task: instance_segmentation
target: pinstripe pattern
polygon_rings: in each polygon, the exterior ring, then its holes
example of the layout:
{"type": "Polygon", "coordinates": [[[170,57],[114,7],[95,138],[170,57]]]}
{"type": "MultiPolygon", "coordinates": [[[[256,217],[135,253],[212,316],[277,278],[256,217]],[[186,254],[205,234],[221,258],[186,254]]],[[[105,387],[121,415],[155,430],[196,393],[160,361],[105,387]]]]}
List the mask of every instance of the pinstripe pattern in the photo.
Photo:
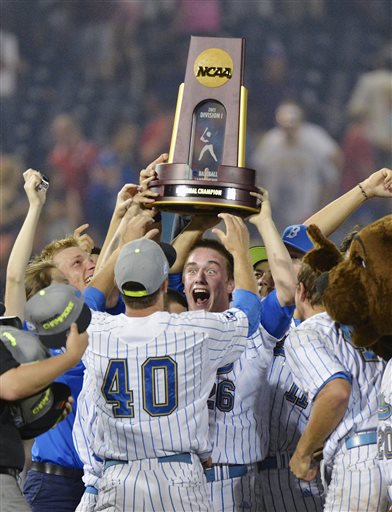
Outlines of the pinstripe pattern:
{"type": "Polygon", "coordinates": [[[213,505],[214,512],[246,511],[247,512],[265,512],[262,505],[260,481],[258,477],[257,469],[256,465],[248,466],[248,473],[243,476],[231,479],[219,474],[221,467],[216,468],[216,473],[217,480],[213,482],[208,483],[210,499],[213,505]]]}
{"type": "Polygon", "coordinates": [[[286,342],[286,356],[294,374],[312,401],[321,387],[336,373],[348,374],[352,378],[351,395],[345,415],[337,427],[325,441],[323,453],[325,465],[332,479],[327,491],[325,511],[385,511],[385,503],[380,503],[380,493],[383,483],[375,460],[376,444],[347,450],[344,439],[347,435],[377,426],[377,395],[379,391],[384,363],[374,355],[356,348],[345,338],[344,333],[329,317],[325,312],[311,317],[291,331],[286,342]]]}
{"type": "Polygon", "coordinates": [[[83,478],[85,485],[97,486],[97,483],[102,473],[102,462],[98,461],[93,455],[92,450],[92,440],[96,434],[95,430],[96,410],[94,402],[91,395],[91,391],[93,383],[90,374],[85,369],[82,389],[78,397],[78,407],[76,413],[72,434],[75,448],[83,464],[84,475],[83,478]]]}
{"type": "MultiPolygon", "coordinates": [[[[220,464],[242,464],[249,465],[261,460],[266,456],[269,436],[267,419],[265,412],[268,407],[269,394],[266,383],[268,370],[272,360],[272,350],[277,340],[271,336],[260,326],[258,332],[249,339],[245,351],[241,357],[225,370],[219,370],[215,384],[215,392],[209,401],[209,414],[210,436],[213,447],[212,456],[212,462],[220,464]],[[219,390],[228,383],[231,387],[229,392],[233,401],[228,411],[223,410],[219,390]]],[[[240,510],[259,511],[261,505],[259,489],[260,487],[258,474],[254,467],[249,466],[249,472],[244,476],[230,479],[222,467],[223,474],[217,477],[216,481],[208,483],[211,498],[214,506],[214,510],[240,510]]]]}
{"type": "Polygon", "coordinates": [[[382,477],[382,475],[376,459],[377,449],[376,445],[369,445],[348,450],[342,449],[336,456],[333,462],[333,467],[329,470],[332,476],[326,497],[325,512],[336,512],[340,511],[355,512],[386,512],[388,508],[386,493],[386,484],[382,477]]]}
{"type": "Polygon", "coordinates": [[[143,511],[156,512],[206,512],[211,510],[209,503],[205,501],[206,491],[206,484],[202,467],[197,456],[193,455],[193,464],[177,463],[158,463],[156,459],[141,460],[112,466],[105,471],[101,480],[99,493],[95,511],[109,510],[115,512],[139,512],[143,511]]]}
{"type": "MultiPolygon", "coordinates": [[[[89,347],[85,354],[85,364],[91,378],[86,380],[86,386],[95,385],[89,393],[97,411],[92,451],[102,459],[112,459],[144,462],[147,458],[152,465],[157,457],[187,452],[196,453],[202,458],[206,458],[211,449],[208,434],[207,398],[212,387],[218,367],[226,365],[239,357],[244,350],[247,342],[248,320],[243,312],[233,309],[229,313],[213,314],[204,311],[172,315],[163,312],[140,318],[131,318],[124,315],[113,317],[104,313],[94,313],[89,329],[89,347]],[[145,382],[142,377],[142,367],[149,358],[168,358],[176,365],[177,385],[176,408],[168,415],[152,416],[146,409],[146,397],[143,393],[145,382]],[[133,415],[116,415],[113,403],[109,403],[102,390],[110,359],[126,365],[128,382],[120,381],[126,392],[124,402],[127,406],[126,412],[131,411],[133,415]]],[[[202,472],[201,482],[195,480],[193,465],[180,463],[162,464],[149,468],[148,478],[144,467],[134,463],[124,466],[114,466],[105,471],[99,483],[98,510],[104,510],[110,506],[112,510],[131,510],[130,503],[139,510],[179,510],[183,510],[178,503],[184,503],[184,510],[208,510],[205,478],[202,472]],[[160,485],[163,471],[168,472],[169,486],[165,481],[160,485]],[[191,509],[189,503],[198,503],[191,509]],[[110,489],[116,490],[111,496],[110,489]]],[[[169,400],[161,375],[158,370],[153,384],[158,401],[169,400]]],[[[115,384],[120,387],[117,373],[115,384]]],[[[196,466],[201,466],[198,457],[196,466]]]]}
{"type": "Polygon", "coordinates": [[[277,458],[280,463],[279,469],[264,469],[260,474],[263,501],[265,510],[269,512],[319,512],[323,511],[322,485],[319,475],[315,481],[309,483],[301,481],[292,474],[288,466],[290,458],[307,423],[310,412],[310,406],[303,392],[294,381],[291,370],[286,361],[283,343],[278,343],[274,351],[274,355],[268,376],[268,380],[270,395],[270,410],[269,425],[270,439],[268,456],[277,458]]]}
{"type": "Polygon", "coordinates": [[[234,384],[235,390],[231,392],[233,399],[233,407],[227,412],[221,409],[217,392],[209,401],[209,413],[210,435],[213,446],[212,457],[212,462],[223,464],[251,464],[261,460],[266,456],[269,436],[265,412],[268,405],[269,395],[266,384],[268,371],[273,357],[272,349],[278,341],[260,327],[257,333],[248,342],[245,351],[238,360],[233,363],[228,372],[218,372],[216,383],[218,389],[220,383],[229,381],[234,384]]]}
{"type": "Polygon", "coordinates": [[[75,512],[93,512],[96,510],[97,496],[97,495],[92,494],[85,492],[82,497],[81,502],[80,500],[79,504],[75,510],[75,512]]]}
{"type": "Polygon", "coordinates": [[[387,492],[390,504],[392,505],[392,360],[390,360],[387,365],[383,375],[379,397],[378,416],[378,462],[382,475],[383,480],[387,488],[387,492]]]}
{"type": "Polygon", "coordinates": [[[93,451],[102,459],[131,460],[149,458],[187,451],[203,454],[211,451],[208,439],[208,419],[205,413],[208,395],[212,387],[217,367],[224,365],[239,357],[246,343],[247,321],[244,313],[237,311],[235,317],[228,319],[222,314],[199,312],[171,316],[167,313],[159,313],[143,318],[130,318],[123,315],[112,317],[104,313],[94,313],[92,323],[89,328],[89,347],[85,357],[86,366],[96,382],[93,399],[97,407],[97,422],[98,441],[93,444],[93,451]],[[162,417],[151,417],[143,408],[141,373],[141,364],[149,357],[171,355],[175,355],[179,374],[179,404],[174,414],[162,417]],[[111,404],[107,404],[100,390],[110,358],[128,360],[130,388],[133,392],[135,418],[114,418],[111,404]],[[157,334],[153,338],[150,333],[157,334]]]}

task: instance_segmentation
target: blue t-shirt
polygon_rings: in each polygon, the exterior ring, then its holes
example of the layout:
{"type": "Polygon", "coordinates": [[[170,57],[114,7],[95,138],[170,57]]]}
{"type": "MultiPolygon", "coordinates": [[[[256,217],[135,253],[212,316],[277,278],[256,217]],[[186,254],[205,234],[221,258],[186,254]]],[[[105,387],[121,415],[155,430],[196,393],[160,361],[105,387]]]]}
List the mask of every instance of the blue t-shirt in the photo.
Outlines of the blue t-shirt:
{"type": "MultiPolygon", "coordinates": [[[[83,469],[83,465],[74,447],[72,436],[72,431],[77,409],[77,399],[81,390],[83,382],[83,376],[85,368],[81,361],[76,366],[67,371],[55,380],[55,382],[60,382],[69,386],[71,390],[71,394],[74,399],[74,403],[72,408],[72,412],[68,414],[66,418],[53,428],[36,438],[32,448],[32,457],[33,461],[42,462],[49,462],[67,467],[83,469]]],[[[93,310],[100,311],[104,311],[105,305],[105,297],[103,293],[97,289],[89,287],[84,292],[85,303],[93,310]]],[[[50,353],[54,356],[62,353],[63,349],[50,349],[50,353]]]]}

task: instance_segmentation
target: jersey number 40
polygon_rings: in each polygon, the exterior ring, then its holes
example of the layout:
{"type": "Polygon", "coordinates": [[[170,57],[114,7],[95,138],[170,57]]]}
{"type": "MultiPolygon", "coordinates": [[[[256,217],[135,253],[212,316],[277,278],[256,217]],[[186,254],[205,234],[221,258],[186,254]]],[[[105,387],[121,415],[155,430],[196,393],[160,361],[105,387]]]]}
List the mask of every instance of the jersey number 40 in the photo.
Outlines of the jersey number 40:
{"type": "MultiPolygon", "coordinates": [[[[170,414],[178,407],[178,386],[177,363],[169,356],[162,357],[150,357],[142,364],[141,368],[143,407],[146,412],[151,416],[165,416],[170,414]]],[[[129,372],[127,359],[111,359],[106,370],[104,380],[101,389],[101,391],[107,403],[113,405],[113,415],[118,418],[123,417],[134,418],[133,392],[130,388],[129,383],[129,372]]]]}

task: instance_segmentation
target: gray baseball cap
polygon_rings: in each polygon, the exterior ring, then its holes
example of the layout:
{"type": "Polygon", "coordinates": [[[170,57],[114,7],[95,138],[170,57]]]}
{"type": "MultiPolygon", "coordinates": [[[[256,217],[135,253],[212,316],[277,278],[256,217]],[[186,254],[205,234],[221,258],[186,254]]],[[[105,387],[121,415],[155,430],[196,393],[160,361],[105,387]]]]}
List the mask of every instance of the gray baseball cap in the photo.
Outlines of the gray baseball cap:
{"type": "Polygon", "coordinates": [[[171,245],[161,242],[159,244],[149,239],[142,238],[133,241],[125,245],[122,249],[117,260],[115,267],[115,280],[118,287],[123,295],[136,298],[150,295],[158,290],[168,276],[169,269],[175,261],[176,257],[176,251],[171,245]]]}
{"type": "Polygon", "coordinates": [[[61,284],[53,284],[41,290],[28,300],[25,307],[25,316],[27,328],[31,331],[39,335],[40,339],[45,346],[51,348],[59,348],[65,346],[68,333],[72,323],[76,323],[78,328],[79,333],[85,332],[91,320],[91,311],[84,302],[83,294],[71,285],[61,284]]]}
{"type": "MultiPolygon", "coordinates": [[[[19,430],[22,439],[31,439],[45,432],[51,428],[61,419],[63,410],[68,397],[72,394],[69,387],[62,383],[52,383],[52,384],[34,395],[8,403],[12,419],[15,425],[19,430]]],[[[25,331],[16,328],[12,326],[0,326],[0,341],[11,354],[14,359],[20,364],[29,363],[46,359],[50,357],[48,350],[43,346],[37,336],[25,331]]]]}

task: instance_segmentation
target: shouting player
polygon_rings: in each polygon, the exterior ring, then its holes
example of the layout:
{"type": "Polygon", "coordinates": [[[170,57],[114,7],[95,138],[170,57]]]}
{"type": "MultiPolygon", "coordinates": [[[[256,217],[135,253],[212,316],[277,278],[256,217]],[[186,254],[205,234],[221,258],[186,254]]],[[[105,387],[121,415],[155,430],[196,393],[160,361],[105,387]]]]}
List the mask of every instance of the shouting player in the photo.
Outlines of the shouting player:
{"type": "Polygon", "coordinates": [[[226,236],[220,229],[216,233],[234,257],[234,277],[237,289],[234,295],[234,308],[220,314],[212,314],[202,311],[172,315],[164,311],[168,271],[170,264],[161,247],[151,240],[141,239],[126,245],[121,252],[115,268],[115,278],[126,304],[126,314],[112,317],[104,313],[94,313],[90,331],[90,343],[85,362],[88,372],[95,377],[94,399],[97,409],[97,434],[94,440],[94,454],[104,460],[104,471],[100,482],[96,508],[100,510],[210,510],[205,478],[202,465],[208,458],[210,451],[208,432],[207,400],[213,384],[217,368],[232,363],[245,348],[247,336],[255,331],[259,324],[260,306],[247,249],[249,239],[246,227],[241,219],[227,214],[222,214],[227,230],[226,236]]]}

